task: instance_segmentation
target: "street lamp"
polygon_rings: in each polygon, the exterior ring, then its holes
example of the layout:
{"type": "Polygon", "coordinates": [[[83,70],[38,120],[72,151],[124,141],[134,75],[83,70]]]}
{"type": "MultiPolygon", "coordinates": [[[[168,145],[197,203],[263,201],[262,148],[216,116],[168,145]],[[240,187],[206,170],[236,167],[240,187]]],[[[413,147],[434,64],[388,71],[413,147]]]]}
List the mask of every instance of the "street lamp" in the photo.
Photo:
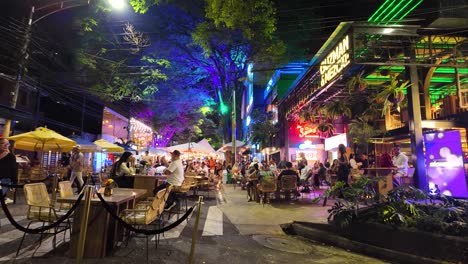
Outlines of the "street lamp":
{"type": "Polygon", "coordinates": [[[126,3],[125,5],[125,0],[108,0],[108,2],[112,7],[116,9],[121,10],[125,7],[126,3]]]}
{"type": "MultiPolygon", "coordinates": [[[[23,43],[20,52],[20,58],[18,64],[19,68],[15,79],[15,84],[11,92],[10,107],[15,110],[16,106],[19,92],[19,89],[23,75],[26,69],[27,60],[29,56],[28,52],[29,44],[31,40],[31,33],[32,25],[36,23],[46,17],[53,14],[66,10],[77,7],[84,6],[89,4],[91,0],[64,0],[60,1],[55,1],[50,4],[46,4],[40,7],[31,6],[28,22],[25,29],[23,39],[23,43]],[[47,12],[38,18],[34,20],[34,14],[42,10],[47,10],[47,12]]],[[[125,0],[108,0],[109,4],[113,7],[117,9],[122,9],[125,5],[125,0]]],[[[11,124],[11,119],[6,119],[5,122],[3,134],[6,137],[10,136],[11,124]]]]}

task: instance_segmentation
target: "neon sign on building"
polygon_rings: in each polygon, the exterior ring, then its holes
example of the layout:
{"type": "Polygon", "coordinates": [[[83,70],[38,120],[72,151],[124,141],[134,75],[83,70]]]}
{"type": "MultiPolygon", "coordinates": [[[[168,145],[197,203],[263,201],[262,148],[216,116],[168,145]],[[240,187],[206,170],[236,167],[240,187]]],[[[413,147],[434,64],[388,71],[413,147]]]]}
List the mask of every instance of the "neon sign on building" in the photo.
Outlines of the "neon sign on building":
{"type": "Polygon", "coordinates": [[[301,138],[309,138],[318,137],[317,126],[313,127],[302,125],[297,125],[298,132],[298,136],[301,138]]]}
{"type": "Polygon", "coordinates": [[[349,36],[345,36],[342,40],[334,49],[334,50],[329,53],[321,63],[320,66],[321,82],[321,86],[324,86],[326,84],[339,74],[344,68],[350,64],[350,56],[349,51],[350,47],[349,36]]]}

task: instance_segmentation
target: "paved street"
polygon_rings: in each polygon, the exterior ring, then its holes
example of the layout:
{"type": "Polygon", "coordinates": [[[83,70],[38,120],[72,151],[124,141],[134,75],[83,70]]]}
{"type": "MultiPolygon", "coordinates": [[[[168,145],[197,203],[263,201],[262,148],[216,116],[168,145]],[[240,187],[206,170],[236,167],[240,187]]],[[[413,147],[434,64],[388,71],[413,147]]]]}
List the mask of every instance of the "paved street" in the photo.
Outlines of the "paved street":
{"type": "MultiPolygon", "coordinates": [[[[295,220],[304,221],[324,222],[326,218],[326,208],[309,203],[313,193],[299,201],[285,202],[273,202],[264,206],[259,204],[246,201],[246,192],[231,186],[224,186],[215,199],[213,197],[204,202],[198,231],[199,236],[196,246],[195,263],[299,263],[384,263],[377,260],[328,246],[308,242],[301,239],[285,235],[279,225],[295,220]]],[[[76,261],[67,257],[68,243],[63,243],[63,236],[58,237],[60,245],[54,250],[52,246],[52,238],[47,238],[39,248],[35,242],[39,236],[27,236],[24,249],[15,261],[15,253],[20,240],[23,233],[11,226],[6,218],[2,216],[1,220],[0,253],[0,262],[5,263],[72,263],[76,261]]],[[[195,211],[189,219],[164,235],[157,250],[154,249],[154,236],[150,245],[150,262],[157,263],[187,263],[190,250],[192,233],[196,216],[195,211]]],[[[128,263],[145,262],[145,238],[132,238],[128,246],[120,248],[114,252],[113,256],[103,259],[87,259],[84,263],[128,263]]],[[[16,220],[26,226],[24,198],[20,196],[18,204],[9,206],[16,220]]],[[[173,221],[178,217],[174,214],[169,221],[173,221]]],[[[193,204],[194,200],[188,202],[193,204]]]]}

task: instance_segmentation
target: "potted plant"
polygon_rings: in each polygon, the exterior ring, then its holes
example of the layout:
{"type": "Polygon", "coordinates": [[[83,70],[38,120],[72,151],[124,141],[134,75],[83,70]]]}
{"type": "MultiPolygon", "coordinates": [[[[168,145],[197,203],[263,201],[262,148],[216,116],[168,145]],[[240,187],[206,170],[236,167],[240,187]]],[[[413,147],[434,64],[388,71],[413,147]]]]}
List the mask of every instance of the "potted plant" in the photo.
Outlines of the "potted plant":
{"type": "Polygon", "coordinates": [[[381,91],[373,98],[376,103],[383,104],[382,116],[390,109],[394,107],[399,108],[400,103],[405,99],[405,95],[403,91],[405,91],[410,85],[409,81],[405,81],[401,83],[397,78],[397,75],[390,75],[390,83],[381,91]]]}
{"type": "Polygon", "coordinates": [[[325,121],[323,121],[318,124],[317,128],[320,134],[320,136],[325,138],[333,136],[334,134],[335,129],[332,123],[325,121]]]}
{"type": "Polygon", "coordinates": [[[326,105],[323,109],[325,116],[333,120],[337,119],[337,118],[345,116],[349,118],[352,116],[352,112],[350,108],[345,102],[344,100],[336,100],[326,105]]]}
{"type": "Polygon", "coordinates": [[[349,90],[349,93],[356,92],[362,92],[367,88],[368,84],[366,80],[365,80],[363,76],[363,72],[351,77],[349,81],[347,82],[347,86],[349,90]]]}

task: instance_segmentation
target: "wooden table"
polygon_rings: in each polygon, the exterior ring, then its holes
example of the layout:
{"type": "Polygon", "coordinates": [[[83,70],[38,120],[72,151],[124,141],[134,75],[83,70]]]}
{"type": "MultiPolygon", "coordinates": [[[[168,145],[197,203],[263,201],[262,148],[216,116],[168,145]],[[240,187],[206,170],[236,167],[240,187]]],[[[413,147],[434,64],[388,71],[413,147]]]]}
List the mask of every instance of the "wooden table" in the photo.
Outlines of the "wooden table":
{"type": "MultiPolygon", "coordinates": [[[[109,256],[117,242],[121,239],[123,233],[123,229],[110,215],[102,205],[97,195],[91,202],[90,212],[88,222],[84,256],[86,258],[100,258],[109,256]]],[[[131,208],[135,205],[135,201],[144,196],[147,191],[144,189],[137,189],[115,188],[111,197],[104,197],[105,201],[113,208],[117,215],[124,209],[131,208]]],[[[75,211],[72,228],[72,233],[70,241],[70,246],[68,254],[71,257],[76,257],[79,237],[80,224],[82,216],[82,207],[84,200],[82,202],[75,211]]],[[[58,198],[57,202],[75,203],[79,195],[75,195],[70,197],[58,198]]]]}

